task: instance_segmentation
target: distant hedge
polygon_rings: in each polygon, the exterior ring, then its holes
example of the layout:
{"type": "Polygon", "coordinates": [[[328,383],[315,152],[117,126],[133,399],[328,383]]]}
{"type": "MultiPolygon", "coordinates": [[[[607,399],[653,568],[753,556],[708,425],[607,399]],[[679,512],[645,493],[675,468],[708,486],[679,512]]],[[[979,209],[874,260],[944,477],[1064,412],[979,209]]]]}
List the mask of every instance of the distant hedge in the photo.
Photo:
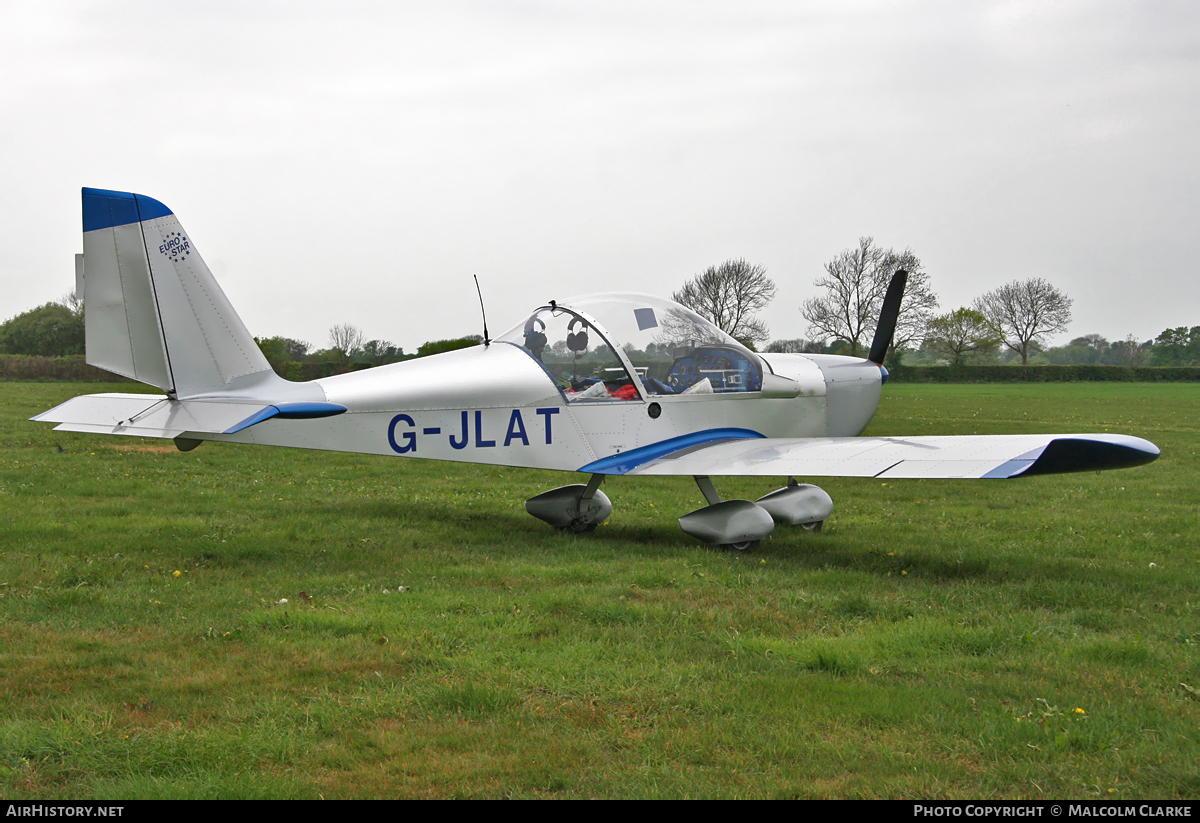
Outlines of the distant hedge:
{"type": "Polygon", "coordinates": [[[122,383],[135,382],[122,377],[86,364],[84,355],[48,356],[0,355],[0,380],[17,381],[65,382],[107,382],[122,383]]]}
{"type": "MultiPolygon", "coordinates": [[[[137,382],[86,364],[84,355],[72,355],[56,357],[13,355],[0,355],[0,380],[14,381],[67,382],[103,382],[124,383],[137,382]]],[[[370,364],[323,362],[309,363],[287,362],[276,364],[276,371],[289,380],[301,382],[346,372],[368,368],[370,364]]]]}
{"type": "Polygon", "coordinates": [[[290,361],[272,364],[276,372],[287,379],[296,382],[302,382],[373,367],[371,363],[303,362],[290,361]]]}
{"type": "Polygon", "coordinates": [[[983,366],[902,366],[888,367],[890,381],[910,383],[1087,382],[1200,382],[1200,367],[1133,367],[1102,365],[1035,365],[1031,366],[1009,365],[983,366]]]}
{"type": "MultiPolygon", "coordinates": [[[[889,380],[899,383],[983,383],[1016,382],[1200,382],[1200,367],[1134,367],[1091,365],[1044,365],[1030,366],[1009,365],[1005,366],[889,366],[889,380]]],[[[0,355],[0,380],[59,382],[135,382],[86,364],[82,355],[55,357],[0,355]]],[[[301,382],[371,367],[364,363],[308,362],[275,363],[276,371],[289,380],[301,382]]]]}

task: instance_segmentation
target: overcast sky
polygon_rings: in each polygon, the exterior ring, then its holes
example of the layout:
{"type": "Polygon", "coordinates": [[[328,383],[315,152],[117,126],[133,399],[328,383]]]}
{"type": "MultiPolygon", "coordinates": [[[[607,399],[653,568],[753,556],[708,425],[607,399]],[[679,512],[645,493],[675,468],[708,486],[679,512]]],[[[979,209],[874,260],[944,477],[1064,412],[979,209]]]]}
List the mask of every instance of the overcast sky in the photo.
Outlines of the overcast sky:
{"type": "Polygon", "coordinates": [[[805,336],[800,306],[829,259],[867,234],[884,246],[911,247],[924,263],[945,312],[1011,280],[1044,276],[1074,298],[1074,319],[1067,335],[1152,338],[1167,327],[1200,325],[1200,285],[1196,261],[1200,208],[1200,5],[1193,0],[1029,2],[747,2],[337,2],[0,2],[1,319],[62,296],[73,286],[73,254],[82,250],[79,189],[84,186],[139,192],[158,198],[176,213],[254,335],[299,337],[324,348],[331,324],[348,322],[403,347],[481,331],[472,273],[481,279],[493,336],[547,300],[600,291],[646,291],[666,296],[706,267],[736,256],[767,267],[779,290],[765,317],[774,338],[805,336]]]}

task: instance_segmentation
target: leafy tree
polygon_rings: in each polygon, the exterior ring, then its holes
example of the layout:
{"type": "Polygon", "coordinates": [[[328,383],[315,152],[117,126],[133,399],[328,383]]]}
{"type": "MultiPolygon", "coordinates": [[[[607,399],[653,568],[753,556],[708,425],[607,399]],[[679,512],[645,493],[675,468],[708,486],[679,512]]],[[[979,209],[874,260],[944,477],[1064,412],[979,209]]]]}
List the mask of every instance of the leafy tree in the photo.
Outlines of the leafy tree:
{"type": "Polygon", "coordinates": [[[379,340],[371,340],[363,345],[358,355],[359,360],[377,365],[382,365],[406,359],[403,350],[389,341],[379,340]]]}
{"type": "Polygon", "coordinates": [[[1094,365],[1103,363],[1105,358],[1110,356],[1110,345],[1108,340],[1099,334],[1088,334],[1071,340],[1066,346],[1050,348],[1044,351],[1044,357],[1049,363],[1057,365],[1094,365]]]}
{"type": "Polygon", "coordinates": [[[1165,330],[1156,338],[1152,353],[1152,364],[1158,366],[1191,366],[1200,365],[1200,326],[1180,327],[1165,330]]]}
{"type": "Polygon", "coordinates": [[[872,237],[862,237],[857,248],[847,249],[825,265],[826,276],[815,281],[815,285],[826,290],[825,296],[807,299],[801,307],[802,314],[809,323],[808,335],[817,338],[837,338],[847,342],[850,356],[861,356],[869,346],[877,325],[887,287],[897,269],[905,269],[909,274],[893,341],[893,350],[899,350],[924,337],[925,329],[938,302],[919,259],[909,248],[899,252],[877,246],[872,237]]]}
{"type": "Polygon", "coordinates": [[[671,296],[675,301],[691,309],[736,339],[752,348],[754,343],[767,340],[769,335],[766,325],[755,317],[756,313],[766,307],[774,296],[775,284],[768,278],[764,267],[751,265],[745,259],[730,259],[716,267],[710,267],[690,280],[671,296]]]}
{"type": "Polygon", "coordinates": [[[1073,343],[1066,346],[1049,348],[1043,352],[1043,357],[1048,363],[1058,365],[1092,365],[1101,364],[1109,348],[1099,351],[1087,345],[1078,345],[1073,343]]]}
{"type": "Polygon", "coordinates": [[[925,345],[933,353],[950,359],[951,365],[958,366],[970,360],[994,359],[1003,339],[999,329],[979,311],[964,307],[932,319],[928,327],[925,345]]]}
{"type": "Polygon", "coordinates": [[[416,356],[421,357],[443,353],[482,344],[482,338],[476,334],[470,336],[456,339],[433,341],[426,342],[419,347],[416,356]]]}
{"type": "Polygon", "coordinates": [[[255,337],[255,341],[264,356],[273,367],[278,363],[286,362],[288,359],[282,342],[282,338],[277,337],[267,338],[261,338],[255,337]]]}
{"type": "Polygon", "coordinates": [[[284,348],[290,360],[298,362],[303,361],[312,348],[311,344],[305,341],[284,337],[286,338],[282,338],[284,348]]]}
{"type": "Polygon", "coordinates": [[[304,361],[312,345],[304,341],[278,336],[268,338],[255,338],[256,342],[266,359],[274,366],[279,363],[304,361]]]}
{"type": "Polygon", "coordinates": [[[1071,340],[1068,345],[1072,347],[1079,346],[1090,348],[1098,352],[1102,352],[1108,349],[1110,345],[1108,340],[1101,335],[1092,333],[1071,340]]]}
{"type": "Polygon", "coordinates": [[[1027,364],[1029,355],[1035,346],[1043,346],[1049,335],[1064,331],[1070,321],[1072,300],[1043,278],[1034,278],[1024,281],[1014,281],[982,296],[975,301],[974,307],[1001,330],[1004,345],[1021,356],[1023,366],[1027,364]]]}
{"type": "Polygon", "coordinates": [[[11,318],[0,326],[0,351],[12,354],[43,356],[75,355],[84,353],[84,320],[81,312],[77,313],[59,303],[48,303],[11,318]]]}

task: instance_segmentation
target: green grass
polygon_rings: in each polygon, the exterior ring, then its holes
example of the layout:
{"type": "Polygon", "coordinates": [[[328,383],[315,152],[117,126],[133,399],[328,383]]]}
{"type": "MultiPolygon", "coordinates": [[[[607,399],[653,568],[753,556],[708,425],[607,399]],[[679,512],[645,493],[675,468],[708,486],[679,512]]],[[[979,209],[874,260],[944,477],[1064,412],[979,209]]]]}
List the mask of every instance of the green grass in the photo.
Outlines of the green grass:
{"type": "MultiPolygon", "coordinates": [[[[523,499],[576,478],[554,473],[217,444],[180,454],[167,442],[58,433],[24,419],[73,395],[112,387],[3,382],[0,394],[0,793],[7,798],[273,797],[693,797],[1196,798],[1200,793],[1197,701],[1200,684],[1197,416],[1200,387],[1192,384],[889,385],[870,434],[1120,431],[1149,438],[1164,450],[1158,462],[1134,470],[999,482],[821,480],[836,506],[823,534],[782,529],[752,554],[720,553],[682,535],[675,518],[703,504],[689,478],[611,478],[604,487],[616,506],[609,523],[590,536],[562,535],[523,513],[523,499]]],[[[716,483],[724,496],[756,498],[779,480],[724,478],[716,483]]]]}

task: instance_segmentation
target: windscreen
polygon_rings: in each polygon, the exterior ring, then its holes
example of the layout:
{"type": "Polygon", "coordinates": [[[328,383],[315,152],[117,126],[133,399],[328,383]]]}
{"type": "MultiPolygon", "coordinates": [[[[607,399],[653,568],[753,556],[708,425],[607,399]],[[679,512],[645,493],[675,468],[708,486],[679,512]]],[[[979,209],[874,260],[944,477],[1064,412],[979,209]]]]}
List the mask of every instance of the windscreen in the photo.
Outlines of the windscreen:
{"type": "Polygon", "coordinates": [[[757,357],[734,339],[697,313],[679,304],[648,295],[619,294],[587,296],[570,300],[569,304],[596,319],[614,345],[620,346],[641,380],[646,394],[673,394],[747,392],[761,390],[761,364],[757,357]]]}

